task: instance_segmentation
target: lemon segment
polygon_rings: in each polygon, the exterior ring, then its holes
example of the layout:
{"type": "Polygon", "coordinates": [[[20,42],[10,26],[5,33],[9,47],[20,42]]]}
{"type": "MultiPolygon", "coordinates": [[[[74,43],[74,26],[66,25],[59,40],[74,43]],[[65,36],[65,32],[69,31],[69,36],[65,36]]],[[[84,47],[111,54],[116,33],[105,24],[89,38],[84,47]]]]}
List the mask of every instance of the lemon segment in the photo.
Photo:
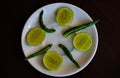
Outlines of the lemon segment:
{"type": "Polygon", "coordinates": [[[88,50],[88,48],[89,50],[92,45],[92,40],[91,36],[87,33],[82,32],[80,33],[79,33],[74,37],[73,42],[74,47],[79,51],[82,51],[83,52],[88,50]]]}
{"type": "Polygon", "coordinates": [[[46,68],[50,70],[57,70],[61,65],[63,61],[63,60],[62,56],[58,53],[54,51],[49,51],[51,52],[47,52],[43,58],[43,63],[46,68]]]}
{"type": "Polygon", "coordinates": [[[56,20],[59,25],[61,26],[65,26],[69,25],[72,21],[74,16],[74,14],[72,10],[73,9],[71,9],[67,7],[63,7],[59,9],[58,10],[56,16],[56,20]]]}
{"type": "Polygon", "coordinates": [[[35,27],[31,29],[27,34],[27,35],[26,39],[28,44],[32,46],[35,46],[41,44],[45,38],[46,34],[45,31],[38,27],[35,27]]]}

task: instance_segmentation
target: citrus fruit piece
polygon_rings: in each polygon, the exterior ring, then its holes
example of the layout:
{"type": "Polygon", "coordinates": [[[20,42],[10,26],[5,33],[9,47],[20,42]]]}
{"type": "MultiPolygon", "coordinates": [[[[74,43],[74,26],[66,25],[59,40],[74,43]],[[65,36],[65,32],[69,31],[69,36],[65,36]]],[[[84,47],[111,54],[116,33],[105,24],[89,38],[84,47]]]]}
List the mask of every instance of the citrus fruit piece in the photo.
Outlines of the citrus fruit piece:
{"type": "Polygon", "coordinates": [[[79,33],[74,37],[73,42],[74,47],[79,51],[83,51],[83,52],[88,50],[92,45],[92,40],[91,36],[87,33],[82,32],[80,33],[79,33]]]}
{"type": "Polygon", "coordinates": [[[51,52],[47,52],[43,58],[43,63],[46,68],[50,70],[57,70],[61,65],[63,61],[63,60],[62,56],[58,53],[54,51],[49,51],[51,52]]]}
{"type": "Polygon", "coordinates": [[[63,7],[59,9],[58,10],[56,16],[56,20],[58,24],[62,26],[66,26],[70,24],[72,22],[74,15],[73,11],[71,11],[73,10],[67,7],[63,7]]]}
{"type": "Polygon", "coordinates": [[[45,38],[46,34],[45,31],[38,27],[35,27],[31,29],[28,33],[26,39],[29,45],[35,46],[41,44],[45,38]]]}

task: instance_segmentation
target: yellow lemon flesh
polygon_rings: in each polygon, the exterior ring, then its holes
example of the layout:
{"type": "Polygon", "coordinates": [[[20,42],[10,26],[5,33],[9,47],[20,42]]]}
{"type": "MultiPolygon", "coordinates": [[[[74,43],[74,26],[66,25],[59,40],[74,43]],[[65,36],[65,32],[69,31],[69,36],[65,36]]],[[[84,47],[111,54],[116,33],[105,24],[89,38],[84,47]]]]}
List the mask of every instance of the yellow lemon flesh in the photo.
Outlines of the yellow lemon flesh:
{"type": "Polygon", "coordinates": [[[63,8],[58,9],[57,13],[56,18],[57,23],[62,26],[66,26],[70,24],[72,22],[74,15],[73,11],[72,10],[72,9],[65,7],[61,7],[63,8]]]}
{"type": "Polygon", "coordinates": [[[50,70],[57,70],[61,65],[63,61],[63,59],[61,55],[57,52],[53,51],[49,51],[51,52],[47,52],[43,58],[43,63],[46,68],[50,70]]]}
{"type": "Polygon", "coordinates": [[[74,37],[73,42],[74,47],[79,51],[82,51],[83,52],[88,50],[92,45],[92,40],[91,36],[87,33],[82,32],[80,33],[79,33],[74,37]]]}
{"type": "Polygon", "coordinates": [[[45,38],[46,34],[45,31],[38,27],[35,27],[31,29],[28,33],[26,39],[29,45],[34,46],[41,44],[45,38]]]}

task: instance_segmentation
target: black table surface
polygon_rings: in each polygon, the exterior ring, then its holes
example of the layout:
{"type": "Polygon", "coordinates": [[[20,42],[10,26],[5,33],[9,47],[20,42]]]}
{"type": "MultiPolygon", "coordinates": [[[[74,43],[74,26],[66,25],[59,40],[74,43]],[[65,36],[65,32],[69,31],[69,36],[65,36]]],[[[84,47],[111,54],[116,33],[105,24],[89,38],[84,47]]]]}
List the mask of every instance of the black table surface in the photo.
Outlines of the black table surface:
{"type": "Polygon", "coordinates": [[[86,11],[92,18],[93,20],[100,19],[100,21],[97,25],[97,27],[99,38],[99,43],[98,48],[96,54],[94,58],[88,66],[83,70],[82,71],[71,76],[65,77],[68,78],[120,78],[120,72],[119,74],[120,68],[120,48],[119,50],[120,42],[119,32],[120,30],[120,7],[119,0],[2,0],[4,1],[0,1],[1,6],[0,9],[0,28],[1,28],[0,32],[1,36],[0,41],[1,46],[0,49],[1,49],[0,54],[1,60],[0,65],[0,69],[1,73],[0,74],[0,78],[49,78],[50,76],[45,75],[39,72],[31,66],[28,62],[24,61],[25,57],[22,50],[21,43],[21,36],[22,30],[26,21],[32,13],[42,6],[52,3],[59,2],[63,2],[70,3],[79,7],[86,11]]]}

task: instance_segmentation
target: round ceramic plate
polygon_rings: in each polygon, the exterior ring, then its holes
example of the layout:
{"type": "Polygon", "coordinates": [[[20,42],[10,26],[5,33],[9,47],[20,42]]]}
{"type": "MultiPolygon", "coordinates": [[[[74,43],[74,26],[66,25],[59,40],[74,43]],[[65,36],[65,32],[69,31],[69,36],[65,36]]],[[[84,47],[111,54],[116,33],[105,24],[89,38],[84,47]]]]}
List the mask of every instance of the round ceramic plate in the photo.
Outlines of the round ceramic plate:
{"type": "Polygon", "coordinates": [[[88,28],[84,29],[78,32],[86,32],[91,35],[91,36],[93,40],[93,44],[91,48],[86,52],[80,52],[78,51],[73,47],[72,40],[73,35],[67,38],[64,38],[62,35],[62,31],[66,30],[67,29],[67,25],[66,27],[59,26],[56,22],[55,18],[56,16],[56,12],[59,8],[63,7],[67,7],[72,9],[74,13],[74,18],[72,22],[68,27],[70,26],[74,26],[79,25],[93,21],[89,15],[84,11],[80,8],[74,5],[66,3],[54,3],[52,4],[51,4],[44,6],[40,8],[31,15],[25,24],[25,25],[23,29],[21,40],[22,46],[23,51],[26,57],[33,53],[37,52],[45,46],[49,44],[53,44],[52,48],[48,51],[56,51],[60,53],[63,57],[63,63],[59,69],[54,71],[47,70],[44,66],[42,61],[43,59],[43,55],[38,56],[30,59],[28,61],[33,67],[42,73],[46,74],[47,75],[58,77],[60,77],[72,75],[78,72],[79,72],[87,66],[93,58],[96,52],[98,44],[98,37],[97,30],[95,26],[95,25],[88,28]],[[42,11],[40,10],[44,10],[43,19],[43,20],[45,24],[48,28],[52,28],[56,29],[56,32],[54,33],[46,33],[46,37],[44,41],[40,45],[36,46],[31,46],[27,44],[26,39],[26,35],[28,31],[32,28],[36,26],[39,26],[38,19],[39,13],[42,11]],[[58,46],[60,43],[65,45],[70,50],[72,55],[77,62],[79,63],[80,67],[81,68],[77,68],[69,59],[64,53],[58,46]]]}

